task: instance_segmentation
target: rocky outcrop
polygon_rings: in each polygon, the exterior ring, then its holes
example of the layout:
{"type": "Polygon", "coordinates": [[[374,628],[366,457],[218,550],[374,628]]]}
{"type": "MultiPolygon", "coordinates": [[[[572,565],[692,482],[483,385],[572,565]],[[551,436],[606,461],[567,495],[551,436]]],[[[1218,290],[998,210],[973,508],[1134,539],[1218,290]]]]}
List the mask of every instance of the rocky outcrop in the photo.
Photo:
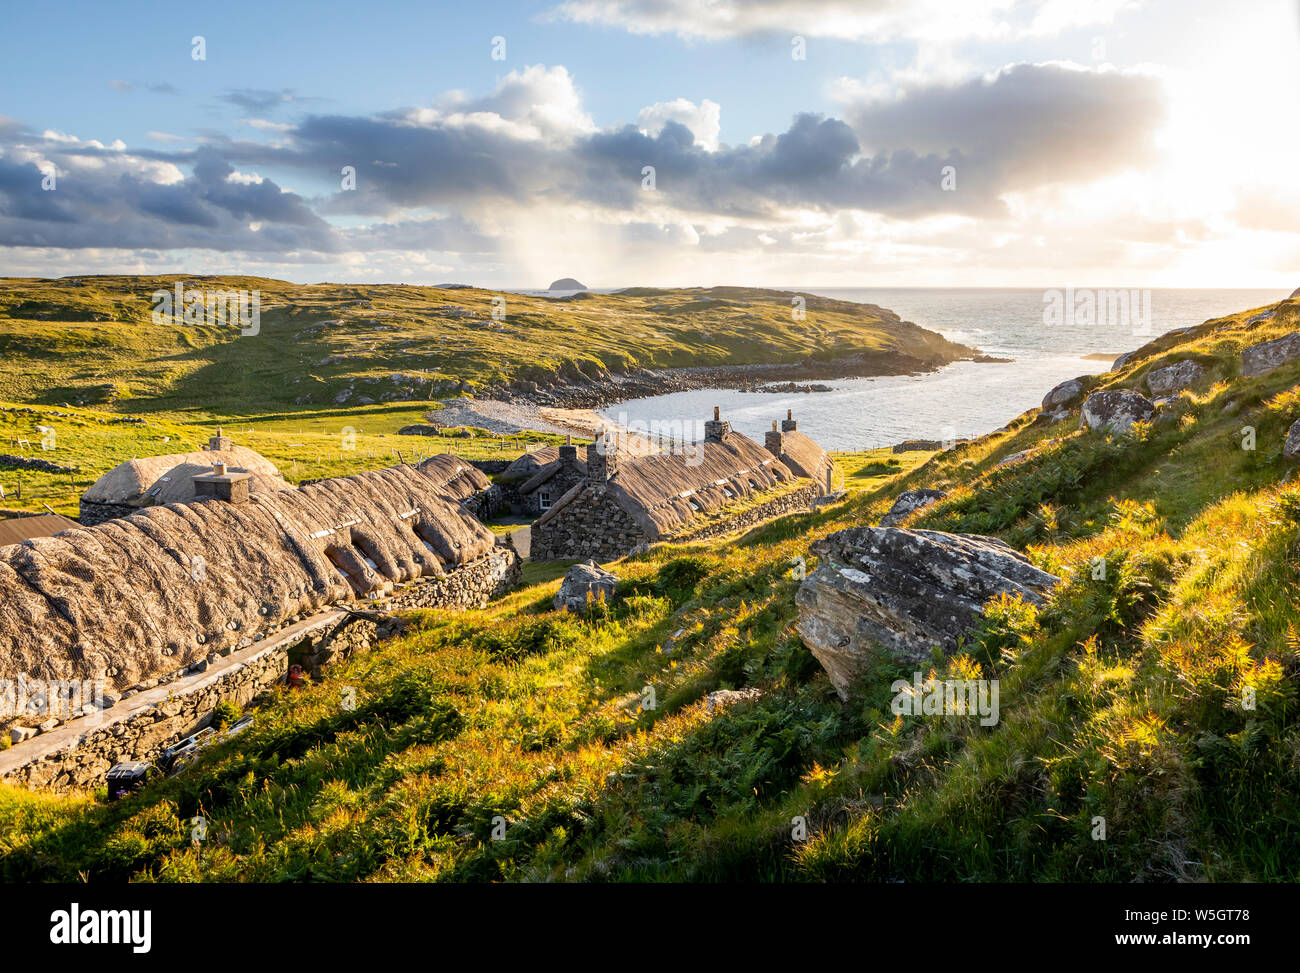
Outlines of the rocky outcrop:
{"type": "Polygon", "coordinates": [[[1125,432],[1137,421],[1150,421],[1155,412],[1153,404],[1139,393],[1125,389],[1108,389],[1089,396],[1081,409],[1080,426],[1117,434],[1125,432]]]}
{"type": "Polygon", "coordinates": [[[552,291],[561,290],[587,290],[586,286],[570,276],[553,281],[548,289],[552,291]]]}
{"type": "Polygon", "coordinates": [[[880,527],[892,527],[899,523],[914,511],[933,504],[946,497],[946,492],[929,489],[908,490],[898,496],[890,510],[880,520],[880,527]]]}
{"type": "Polygon", "coordinates": [[[799,613],[797,628],[806,645],[827,671],[840,697],[847,700],[851,685],[883,652],[889,659],[918,664],[928,659],[934,645],[949,653],[978,618],[987,600],[1006,592],[1041,605],[1044,592],[1060,579],[1033,566],[1024,556],[996,538],[928,531],[864,527],[840,531],[813,544],[811,549],[821,560],[817,568],[801,585],[796,596],[799,613]]]}
{"type": "Polygon", "coordinates": [[[1300,357],[1300,332],[1294,332],[1280,338],[1260,343],[1244,349],[1241,354],[1242,377],[1252,377],[1265,374],[1300,357]]]}
{"type": "Polygon", "coordinates": [[[1300,462],[1300,420],[1297,420],[1290,428],[1283,449],[1283,456],[1287,461],[1294,462],[1300,462]]]}
{"type": "Polygon", "coordinates": [[[564,609],[570,612],[581,613],[587,610],[591,602],[602,601],[609,605],[615,596],[619,579],[617,575],[601,568],[591,559],[585,563],[571,566],[566,573],[554,600],[554,606],[557,610],[564,609]]]}
{"type": "Polygon", "coordinates": [[[1081,397],[1083,393],[1083,383],[1077,379],[1072,379],[1060,383],[1047,393],[1042,402],[1042,411],[1047,412],[1055,411],[1061,407],[1075,404],[1081,397]]]}
{"type": "Polygon", "coordinates": [[[1136,354],[1136,351],[1123,354],[1116,358],[1113,363],[1110,370],[1111,372],[1119,371],[1126,367],[1136,354]]]}
{"type": "Polygon", "coordinates": [[[1146,385],[1153,396],[1163,396],[1191,386],[1198,382],[1205,374],[1204,368],[1196,361],[1184,360],[1163,368],[1156,369],[1146,375],[1146,385]]]}

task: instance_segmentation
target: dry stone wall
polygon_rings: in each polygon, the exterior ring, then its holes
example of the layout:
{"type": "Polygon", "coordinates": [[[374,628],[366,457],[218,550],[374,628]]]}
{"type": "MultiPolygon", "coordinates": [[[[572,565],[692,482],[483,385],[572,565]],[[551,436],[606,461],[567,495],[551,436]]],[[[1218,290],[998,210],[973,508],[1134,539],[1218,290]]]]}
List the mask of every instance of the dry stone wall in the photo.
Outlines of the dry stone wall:
{"type": "Polygon", "coordinates": [[[730,516],[725,516],[696,528],[665,539],[678,543],[719,537],[754,526],[782,515],[810,509],[812,502],[820,493],[815,483],[809,482],[806,486],[730,516]]]}

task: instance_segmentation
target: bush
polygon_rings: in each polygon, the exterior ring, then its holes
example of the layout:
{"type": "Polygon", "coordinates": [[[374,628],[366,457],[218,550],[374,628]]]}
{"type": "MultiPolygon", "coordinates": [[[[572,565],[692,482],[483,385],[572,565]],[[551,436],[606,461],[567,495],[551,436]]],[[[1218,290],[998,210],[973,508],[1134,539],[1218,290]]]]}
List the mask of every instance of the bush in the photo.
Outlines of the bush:
{"type": "Polygon", "coordinates": [[[220,730],[236,722],[241,717],[241,708],[231,700],[223,700],[214,708],[211,725],[213,729],[220,730]]]}

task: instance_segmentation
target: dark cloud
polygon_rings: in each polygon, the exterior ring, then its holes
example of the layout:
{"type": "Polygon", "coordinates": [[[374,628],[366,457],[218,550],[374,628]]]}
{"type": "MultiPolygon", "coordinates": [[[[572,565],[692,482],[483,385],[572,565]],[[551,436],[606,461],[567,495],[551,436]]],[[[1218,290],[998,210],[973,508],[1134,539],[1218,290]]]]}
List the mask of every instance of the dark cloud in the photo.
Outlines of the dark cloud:
{"type": "MultiPolygon", "coordinates": [[[[676,210],[683,226],[700,216],[763,220],[774,229],[792,225],[791,210],[860,211],[907,219],[942,213],[984,216],[1004,214],[1006,194],[1047,185],[1082,183],[1147,162],[1163,110],[1160,86],[1146,75],[1021,64],[988,77],[957,84],[913,87],[890,99],[849,98],[840,118],[802,112],[782,131],[710,151],[679,121],[666,121],[653,137],[631,125],[597,131],[586,117],[563,68],[512,73],[493,98],[452,103],[445,109],[366,116],[309,114],[270,143],[212,134],[198,151],[130,150],[39,136],[0,116],[0,150],[21,145],[71,170],[54,194],[41,194],[38,170],[4,151],[0,173],[0,245],[198,247],[233,250],[284,249],[495,249],[471,221],[498,206],[503,214],[537,205],[570,205],[634,215],[676,210]],[[236,174],[237,165],[301,173],[315,186],[339,187],[314,200],[236,174]],[[322,217],[345,215],[385,221],[368,230],[336,231],[322,217]],[[355,167],[356,190],[340,187],[344,166],[355,167]],[[644,167],[654,167],[655,192],[643,189],[644,167]],[[944,169],[956,171],[956,191],[944,191],[944,169]]],[[[257,112],[297,99],[291,90],[230,92],[226,100],[257,112]]]]}
{"type": "Polygon", "coordinates": [[[220,96],[222,100],[253,114],[266,114],[286,105],[314,101],[319,99],[298,96],[293,89],[272,90],[244,88],[245,89],[233,89],[220,96]]]}

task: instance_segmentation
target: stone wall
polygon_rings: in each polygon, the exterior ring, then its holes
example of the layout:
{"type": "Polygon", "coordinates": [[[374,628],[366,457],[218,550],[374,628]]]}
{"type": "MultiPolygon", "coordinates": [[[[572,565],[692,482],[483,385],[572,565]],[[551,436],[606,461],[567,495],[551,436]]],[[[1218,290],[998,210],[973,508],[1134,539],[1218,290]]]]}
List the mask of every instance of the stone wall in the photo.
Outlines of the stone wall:
{"type": "Polygon", "coordinates": [[[545,512],[540,505],[540,497],[543,492],[549,496],[550,503],[554,504],[573,487],[585,480],[585,472],[575,466],[560,469],[544,483],[529,493],[520,495],[523,512],[535,517],[545,512]]]}
{"type": "Polygon", "coordinates": [[[806,485],[798,489],[737,513],[727,516],[724,507],[723,516],[697,527],[687,524],[685,531],[663,539],[675,543],[682,543],[718,537],[751,527],[789,513],[809,510],[814,499],[821,494],[818,485],[809,481],[803,481],[806,485]]]}
{"type": "Polygon", "coordinates": [[[228,700],[245,707],[284,681],[291,659],[313,672],[371,646],[394,631],[399,623],[381,618],[386,614],[421,607],[458,608],[481,607],[518,584],[521,568],[518,556],[507,542],[448,576],[415,581],[396,587],[387,598],[356,604],[354,611],[381,617],[378,621],[330,608],[306,618],[294,619],[274,633],[260,635],[247,646],[213,656],[178,672],[131,688],[100,712],[68,721],[0,753],[0,780],[33,788],[59,790],[99,786],[113,764],[124,761],[155,761],[164,749],[207,725],[217,704],[228,700]]]}
{"type": "MultiPolygon", "coordinates": [[[[586,559],[591,558],[603,563],[626,555],[639,545],[650,542],[648,536],[600,485],[590,485],[545,524],[534,524],[531,530],[531,559],[535,561],[586,559]]],[[[688,522],[681,532],[660,539],[668,542],[681,543],[718,537],[751,527],[785,514],[809,509],[819,492],[818,484],[803,480],[799,488],[730,515],[725,508],[700,523],[688,522]]]]}
{"type": "Polygon", "coordinates": [[[126,517],[138,511],[140,508],[124,504],[99,503],[92,501],[86,501],[84,498],[80,500],[78,522],[84,526],[93,526],[100,523],[117,518],[126,517]]]}
{"type": "Polygon", "coordinates": [[[603,484],[590,483],[582,492],[567,503],[563,509],[545,523],[532,525],[530,556],[533,561],[584,559],[592,558],[599,562],[614,560],[625,555],[638,545],[649,542],[647,534],[615,501],[603,484]]]}

